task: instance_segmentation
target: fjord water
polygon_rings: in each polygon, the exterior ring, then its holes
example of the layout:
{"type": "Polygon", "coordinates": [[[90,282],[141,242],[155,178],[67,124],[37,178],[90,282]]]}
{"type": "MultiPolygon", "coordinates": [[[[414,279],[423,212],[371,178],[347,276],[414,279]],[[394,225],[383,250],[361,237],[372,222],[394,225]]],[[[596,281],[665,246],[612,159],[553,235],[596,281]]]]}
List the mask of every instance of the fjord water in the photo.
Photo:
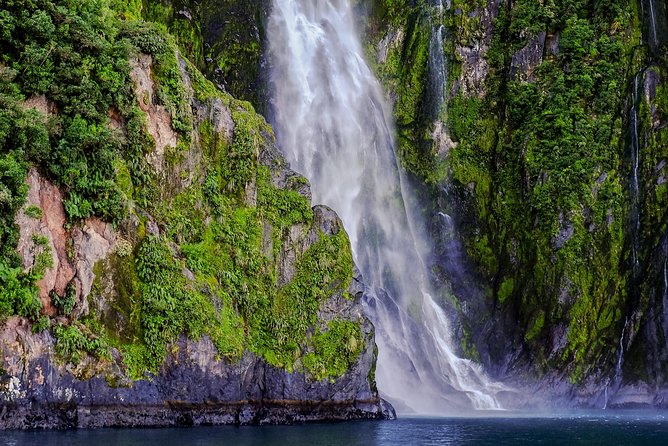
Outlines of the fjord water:
{"type": "Polygon", "coordinates": [[[562,417],[538,418],[412,419],[381,422],[365,422],[287,426],[245,427],[211,427],[168,429],[113,429],[48,432],[0,432],[0,446],[145,446],[149,445],[172,446],[228,446],[359,446],[486,445],[640,445],[647,446],[668,444],[668,416],[657,413],[638,413],[600,412],[596,414],[585,414],[562,417]]]}
{"type": "Polygon", "coordinates": [[[354,10],[348,0],[274,0],[268,30],[272,93],[271,110],[278,143],[294,169],[305,175],[311,182],[314,202],[330,206],[339,214],[349,235],[355,259],[367,284],[365,307],[376,328],[376,339],[379,349],[376,377],[380,391],[400,411],[428,414],[441,414],[464,409],[496,409],[500,407],[495,396],[503,387],[488,380],[478,365],[458,357],[453,351],[449,320],[439,304],[435,301],[425,260],[429,244],[414,194],[397,162],[390,110],[379,84],[365,61],[361,44],[356,31],[354,10]]]}

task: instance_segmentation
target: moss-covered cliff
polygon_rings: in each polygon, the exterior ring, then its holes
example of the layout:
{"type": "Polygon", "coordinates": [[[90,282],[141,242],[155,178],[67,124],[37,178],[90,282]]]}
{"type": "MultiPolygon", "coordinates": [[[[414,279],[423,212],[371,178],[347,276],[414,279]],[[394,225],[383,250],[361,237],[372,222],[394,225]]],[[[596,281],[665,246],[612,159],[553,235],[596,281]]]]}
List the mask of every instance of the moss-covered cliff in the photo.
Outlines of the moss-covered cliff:
{"type": "MultiPolygon", "coordinates": [[[[141,416],[150,424],[287,421],[293,419],[377,417],[382,410],[373,379],[373,328],[360,311],[361,277],[355,275],[347,235],[332,210],[311,206],[308,181],[290,170],[276,149],[271,128],[255,110],[267,111],[264,25],[271,3],[266,0],[115,0],[101,1],[11,0],[0,5],[0,315],[4,328],[0,332],[0,397],[8,410],[0,421],[5,426],[30,426],[29,400],[55,402],[40,409],[40,426],[124,425],[141,416]],[[110,410],[72,412],[74,406],[114,408],[119,398],[131,402],[121,418],[110,418],[110,410]],[[336,394],[329,407],[319,403],[336,394]]],[[[356,0],[371,62],[394,104],[399,155],[411,181],[420,187],[434,242],[432,268],[442,304],[455,316],[460,353],[483,363],[492,375],[519,383],[538,382],[578,403],[653,403],[668,379],[668,86],[668,14],[665,0],[560,1],[356,0]]]]}
{"type": "Polygon", "coordinates": [[[245,1],[233,0],[145,0],[141,2],[119,2],[119,8],[129,15],[142,18],[165,27],[175,39],[184,55],[208,78],[218,86],[237,98],[250,101],[256,110],[263,112],[266,105],[266,68],[263,57],[263,44],[265,40],[265,27],[271,4],[270,0],[249,0],[245,1]]]}
{"type": "Polygon", "coordinates": [[[459,1],[445,2],[359,1],[371,13],[365,25],[370,43],[370,56],[378,61],[378,72],[395,99],[395,112],[404,166],[432,191],[426,205],[434,215],[439,211],[453,215],[472,268],[466,280],[478,282],[477,290],[459,293],[463,352],[480,359],[501,376],[512,375],[527,365],[535,376],[566,374],[573,384],[593,384],[592,390],[640,378],[654,386],[665,383],[665,371],[658,358],[665,354],[663,322],[666,215],[668,204],[664,191],[667,159],[665,93],[667,26],[664,2],[613,1],[609,2],[459,1]],[[438,94],[431,83],[434,32],[443,25],[443,52],[446,57],[447,83],[446,100],[435,114],[430,105],[438,94]]]}
{"type": "MultiPolygon", "coordinates": [[[[384,417],[373,376],[375,355],[372,326],[360,310],[361,278],[355,274],[348,238],[336,214],[326,207],[311,207],[308,180],[291,171],[275,147],[272,129],[248,102],[239,101],[214,85],[196,67],[207,55],[198,37],[186,48],[186,34],[200,30],[201,21],[182,26],[169,17],[175,7],[160,2],[47,1],[13,2],[0,5],[0,349],[2,353],[0,392],[3,409],[0,427],[48,427],[198,423],[238,423],[384,417]],[[174,29],[182,49],[160,23],[174,29]]],[[[234,75],[224,71],[225,84],[235,90],[234,75]]]]}

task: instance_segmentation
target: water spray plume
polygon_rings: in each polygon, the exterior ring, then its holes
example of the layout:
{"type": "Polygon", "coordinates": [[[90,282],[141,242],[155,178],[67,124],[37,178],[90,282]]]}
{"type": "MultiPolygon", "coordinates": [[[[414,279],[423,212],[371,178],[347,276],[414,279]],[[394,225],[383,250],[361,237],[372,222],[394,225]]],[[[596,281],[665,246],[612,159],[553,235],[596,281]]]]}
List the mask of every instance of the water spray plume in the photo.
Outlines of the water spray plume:
{"type": "Polygon", "coordinates": [[[414,194],[397,162],[391,113],[380,86],[365,61],[355,26],[355,13],[348,0],[274,0],[269,26],[273,118],[279,144],[294,168],[307,176],[311,182],[315,202],[329,205],[339,213],[349,234],[355,258],[367,285],[365,304],[368,315],[375,324],[378,347],[377,382],[380,390],[399,410],[427,414],[443,414],[462,409],[496,409],[500,407],[494,395],[504,388],[490,381],[476,363],[457,357],[452,346],[451,326],[444,311],[435,300],[425,259],[429,250],[424,221],[418,211],[414,194]]]}

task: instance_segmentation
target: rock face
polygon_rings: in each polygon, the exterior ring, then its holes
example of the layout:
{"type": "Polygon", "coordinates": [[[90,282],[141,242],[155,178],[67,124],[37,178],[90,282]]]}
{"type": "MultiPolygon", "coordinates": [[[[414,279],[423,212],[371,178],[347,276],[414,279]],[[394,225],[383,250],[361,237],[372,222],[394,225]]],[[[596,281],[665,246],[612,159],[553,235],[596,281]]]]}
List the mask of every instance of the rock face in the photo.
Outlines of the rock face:
{"type": "MultiPolygon", "coordinates": [[[[593,20],[593,6],[581,2],[574,10],[560,4],[493,1],[410,2],[402,6],[383,0],[367,0],[372,16],[365,22],[367,38],[376,51],[378,74],[394,99],[400,151],[405,168],[420,179],[424,190],[422,206],[432,215],[434,281],[459,302],[449,308],[461,347],[460,354],[482,363],[490,375],[537,397],[533,403],[547,402],[562,407],[664,406],[668,377],[666,341],[668,337],[668,267],[666,171],[668,156],[665,143],[668,115],[665,102],[667,25],[664,1],[642,2],[642,8],[620,4],[618,10],[607,4],[593,20]],[[429,39],[434,26],[444,26],[443,50],[448,71],[447,100],[438,122],[420,119],[426,98],[429,39]],[[607,129],[606,137],[599,138],[584,128],[607,129]]],[[[527,401],[508,401],[509,407],[531,403],[527,401]]]]}
{"type": "MultiPolygon", "coordinates": [[[[393,408],[379,397],[370,376],[375,363],[375,348],[372,325],[362,314],[359,302],[361,295],[361,277],[357,276],[349,291],[355,295],[355,300],[340,298],[329,301],[323,308],[323,320],[332,315],[365,319],[362,325],[365,346],[356,363],[345,375],[335,380],[314,381],[301,373],[290,373],[269,365],[256,355],[246,352],[239,362],[232,363],[216,359],[218,354],[211,340],[205,337],[197,341],[182,338],[175,344],[158,374],[136,382],[112,382],[110,374],[119,373],[107,364],[102,366],[108,375],[100,374],[86,380],[76,379],[76,370],[59,362],[54,353],[54,339],[46,332],[34,335],[28,322],[19,318],[8,319],[0,333],[0,350],[3,354],[4,374],[0,383],[0,400],[2,404],[0,427],[6,429],[28,429],[89,427],[177,426],[223,424],[278,424],[328,420],[391,419],[395,417],[393,408]]],[[[100,366],[88,363],[89,367],[100,366]]]]}
{"type": "MultiPolygon", "coordinates": [[[[291,170],[275,146],[269,126],[248,107],[214,88],[170,46],[176,55],[171,81],[188,100],[181,121],[193,127],[190,133],[173,129],[173,113],[160,103],[153,58],[143,53],[130,59],[137,109],[143,112],[145,131],[154,145],[136,164],[147,170],[155,202],[140,204],[132,200],[133,184],[125,185],[128,213],[115,226],[95,218],[68,222],[63,204],[67,193],[32,168],[27,176],[28,198],[15,220],[21,231],[17,251],[27,272],[40,263],[44,273],[38,285],[45,326],[13,315],[0,323],[0,429],[200,425],[205,424],[269,424],[331,420],[394,418],[394,409],[380,398],[374,382],[376,351],[373,326],[363,313],[360,302],[364,286],[359,272],[345,271],[346,283],[333,282],[327,273],[337,261],[350,252],[343,225],[334,211],[321,205],[311,208],[309,182],[291,170]],[[317,296],[314,318],[288,360],[278,358],[268,346],[261,350],[247,340],[250,321],[241,319],[241,304],[230,304],[230,290],[221,290],[222,272],[203,281],[201,271],[187,262],[183,245],[202,241],[189,239],[190,224],[169,216],[172,211],[192,212],[202,228],[219,219],[222,234],[242,241],[252,236],[256,220],[262,223],[259,240],[265,264],[259,272],[278,289],[288,288],[303,272],[302,262],[326,239],[344,239],[345,245],[330,245],[315,265],[329,285],[300,284],[302,292],[317,296]],[[221,353],[221,343],[206,334],[178,334],[164,346],[164,357],[153,371],[132,375],[128,359],[138,347],[147,351],[158,348],[142,338],[150,326],[136,320],[146,315],[147,284],[138,280],[139,247],[144,240],[163,240],[175,282],[169,285],[207,298],[213,314],[227,310],[229,336],[244,343],[239,355],[221,353]],[[318,377],[303,362],[320,354],[314,337],[327,335],[333,324],[354,328],[351,336],[331,345],[353,355],[345,371],[324,367],[318,377]],[[244,167],[251,173],[240,182],[209,188],[209,197],[202,194],[202,184],[218,175],[233,178],[244,167]],[[216,199],[217,212],[230,212],[222,218],[202,209],[216,199]],[[307,204],[297,217],[287,215],[303,203],[307,204]],[[234,167],[228,170],[215,170],[226,161],[234,167]],[[234,218],[236,226],[221,226],[234,218]],[[186,196],[188,202],[173,201],[186,196]]],[[[108,128],[126,137],[125,120],[119,111],[110,109],[108,128]]],[[[39,98],[24,104],[41,112],[52,113],[45,98],[39,98]]],[[[243,252],[228,254],[243,265],[225,265],[232,271],[246,266],[243,252]]],[[[129,168],[120,160],[116,169],[120,178],[129,168]]],[[[169,304],[158,302],[158,311],[165,311],[169,304]]],[[[214,315],[209,324],[222,323],[214,315]]],[[[240,282],[241,291],[249,285],[240,282]]]]}
{"type": "Polygon", "coordinates": [[[93,218],[86,220],[72,230],[65,229],[66,219],[61,191],[33,169],[29,172],[27,180],[29,188],[26,206],[17,214],[16,223],[20,229],[20,236],[17,250],[23,261],[24,270],[28,270],[34,267],[40,254],[46,255],[49,260],[42,279],[37,283],[44,313],[50,316],[56,316],[56,310],[52,303],[51,292],[64,297],[69,286],[73,287],[77,304],[77,313],[82,314],[81,306],[85,304],[85,299],[90,293],[94,278],[93,267],[100,260],[106,258],[115,246],[117,235],[109,224],[93,218]],[[33,217],[26,215],[26,210],[31,207],[41,209],[41,217],[33,217]],[[43,241],[39,242],[38,237],[43,237],[43,241]]]}
{"type": "MultiPolygon", "coordinates": [[[[470,20],[478,22],[477,31],[467,40],[462,39],[457,43],[455,51],[462,67],[461,76],[455,82],[452,88],[456,91],[461,91],[464,96],[484,96],[486,92],[484,87],[490,68],[487,58],[493,35],[494,28],[493,21],[498,16],[500,0],[488,0],[484,7],[477,9],[469,14],[470,20]]],[[[460,10],[457,15],[464,14],[460,10]]]]}
{"type": "Polygon", "coordinates": [[[535,80],[533,73],[534,69],[542,62],[546,39],[546,32],[540,32],[535,38],[530,40],[526,46],[512,56],[510,74],[511,78],[515,78],[524,77],[526,80],[531,81],[535,80]]]}
{"type": "Polygon", "coordinates": [[[139,107],[146,113],[147,121],[147,128],[149,133],[155,142],[155,150],[149,155],[149,161],[156,170],[161,170],[164,160],[166,150],[176,146],[178,137],[177,133],[173,130],[171,116],[166,107],[157,104],[153,97],[155,93],[155,86],[151,76],[152,59],[150,55],[143,54],[130,61],[132,68],[130,74],[135,86],[135,93],[139,101],[139,107]]]}

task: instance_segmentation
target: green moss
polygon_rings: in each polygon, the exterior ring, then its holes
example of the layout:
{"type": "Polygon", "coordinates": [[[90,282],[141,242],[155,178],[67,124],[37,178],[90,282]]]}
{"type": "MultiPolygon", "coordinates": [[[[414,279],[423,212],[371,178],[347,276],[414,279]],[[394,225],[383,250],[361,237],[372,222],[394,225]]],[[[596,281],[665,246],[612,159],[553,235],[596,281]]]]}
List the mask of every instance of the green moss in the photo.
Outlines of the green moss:
{"type": "Polygon", "coordinates": [[[317,380],[321,380],[327,377],[334,378],[344,375],[356,361],[363,348],[362,332],[358,323],[340,320],[333,320],[328,325],[327,330],[316,332],[310,339],[313,351],[304,356],[303,360],[305,369],[317,380]]]}
{"type": "Polygon", "coordinates": [[[466,325],[463,326],[463,331],[460,342],[460,346],[463,356],[473,361],[479,362],[481,361],[480,354],[475,344],[472,339],[471,329],[466,325]]]}
{"type": "Polygon", "coordinates": [[[76,288],[73,282],[70,282],[66,288],[63,296],[58,295],[54,290],[51,291],[50,296],[52,302],[61,315],[70,315],[76,303],[76,288]]]}
{"type": "Polygon", "coordinates": [[[265,5],[258,0],[237,1],[217,0],[205,2],[194,2],[186,0],[148,0],[143,14],[145,19],[161,24],[174,36],[182,53],[202,72],[221,85],[235,97],[250,100],[255,106],[261,106],[262,84],[259,79],[259,73],[261,58],[261,43],[266,10],[265,5]]]}
{"type": "Polygon", "coordinates": [[[28,217],[37,219],[41,219],[42,215],[42,210],[39,206],[31,205],[26,207],[25,212],[25,213],[28,217]]]}
{"type": "Polygon", "coordinates": [[[506,278],[501,284],[498,291],[497,296],[500,303],[502,304],[511,296],[514,291],[514,287],[515,287],[513,278],[506,278]]]}
{"type": "Polygon", "coordinates": [[[545,321],[545,313],[541,311],[535,317],[526,331],[524,336],[526,341],[529,342],[533,340],[540,334],[544,327],[545,321]]]}
{"type": "Polygon", "coordinates": [[[131,175],[126,162],[121,158],[117,158],[115,163],[116,179],[116,183],[120,191],[125,194],[126,198],[131,199],[133,198],[133,193],[134,189],[131,175]]]}
{"type": "Polygon", "coordinates": [[[90,304],[94,313],[90,320],[98,320],[104,329],[104,334],[111,345],[118,346],[141,338],[141,326],[137,306],[137,302],[140,291],[140,284],[135,265],[135,256],[131,253],[124,258],[116,254],[110,256],[107,260],[98,262],[94,270],[96,281],[94,282],[92,294],[98,299],[102,299],[109,307],[103,310],[95,308],[94,302],[90,304]],[[106,295],[103,287],[107,287],[107,284],[101,285],[102,278],[112,283],[114,295],[106,295]]]}
{"type": "Polygon", "coordinates": [[[234,135],[232,143],[228,150],[222,156],[220,167],[220,174],[224,183],[224,187],[230,191],[241,193],[244,191],[245,187],[254,177],[257,165],[258,146],[257,139],[261,136],[253,131],[252,115],[244,113],[240,113],[236,115],[234,135]]]}
{"type": "Polygon", "coordinates": [[[119,13],[123,14],[125,19],[137,19],[141,18],[143,7],[143,0],[110,0],[109,4],[111,8],[119,13]]]}
{"type": "MultiPolygon", "coordinates": [[[[0,317],[17,314],[32,318],[38,331],[54,324],[47,318],[38,319],[41,307],[35,283],[50,265],[52,255],[43,236],[34,237],[35,266],[25,273],[15,252],[19,231],[13,222],[27,195],[26,176],[31,165],[65,192],[64,206],[71,226],[93,215],[114,224],[123,237],[116,251],[94,266],[96,278],[88,302],[91,313],[81,321],[73,320],[74,288],[69,286],[63,296],[51,294],[62,323],[53,326],[57,354],[66,362],[79,365],[87,356],[106,362],[111,348],[120,351],[129,377],[140,380],[155,374],[183,335],[194,341],[208,335],[221,357],[234,362],[248,349],[289,370],[304,369],[304,356],[309,353],[314,376],[340,376],[353,363],[362,347],[360,324],[334,321],[327,331],[313,335],[321,303],[332,295],[344,295],[352,276],[352,257],[348,238],[341,227],[331,236],[316,232],[309,200],[299,193],[308,183],[300,176],[289,177],[285,189],[274,187],[276,169],[288,168],[282,161],[261,167],[259,157],[273,142],[273,130],[248,102],[233,100],[195,69],[204,65],[205,51],[211,51],[220,74],[233,91],[245,89],[254,75],[249,67],[260,59],[260,45],[255,36],[224,35],[215,45],[205,46],[200,27],[206,14],[198,3],[177,1],[86,1],[55,7],[48,2],[3,5],[2,19],[20,32],[0,35],[0,216],[0,317]],[[156,87],[155,102],[169,110],[172,127],[179,133],[177,146],[166,151],[164,167],[158,172],[147,162],[156,145],[147,130],[147,118],[133,92],[129,61],[139,53],[152,55],[151,74],[156,87]],[[209,116],[193,121],[192,110],[213,106],[215,102],[229,108],[235,125],[231,141],[216,132],[209,116]],[[318,239],[312,247],[290,246],[296,254],[295,271],[283,270],[284,243],[294,243],[294,226],[318,239]],[[35,110],[24,111],[20,103],[27,97],[44,94],[59,112],[48,121],[35,110]],[[202,159],[199,167],[188,170],[186,164],[201,149],[202,159]],[[197,19],[187,21],[180,11],[186,5],[197,19]],[[192,85],[193,99],[183,78],[185,70],[192,85]],[[110,130],[118,121],[125,124],[122,131],[110,130]]],[[[251,2],[234,2],[237,7],[226,13],[258,18],[251,2]]],[[[40,208],[28,207],[25,212],[33,218],[41,218],[40,208]]],[[[225,32],[239,29],[235,21],[225,32]]]]}
{"type": "Polygon", "coordinates": [[[319,241],[308,249],[298,261],[295,276],[289,283],[280,288],[270,301],[262,302],[249,317],[252,330],[250,334],[250,349],[262,355],[273,365],[291,370],[299,357],[309,328],[314,326],[317,321],[317,313],[322,301],[332,295],[344,292],[352,277],[352,257],[347,236],[342,229],[335,236],[321,235],[319,241]]]}
{"type": "Polygon", "coordinates": [[[257,185],[258,191],[257,195],[258,207],[261,216],[265,219],[276,229],[280,231],[298,224],[305,224],[311,222],[313,217],[313,213],[309,201],[303,196],[296,191],[292,190],[277,189],[271,185],[270,178],[271,174],[269,168],[263,166],[258,168],[257,181],[257,185]]]}

